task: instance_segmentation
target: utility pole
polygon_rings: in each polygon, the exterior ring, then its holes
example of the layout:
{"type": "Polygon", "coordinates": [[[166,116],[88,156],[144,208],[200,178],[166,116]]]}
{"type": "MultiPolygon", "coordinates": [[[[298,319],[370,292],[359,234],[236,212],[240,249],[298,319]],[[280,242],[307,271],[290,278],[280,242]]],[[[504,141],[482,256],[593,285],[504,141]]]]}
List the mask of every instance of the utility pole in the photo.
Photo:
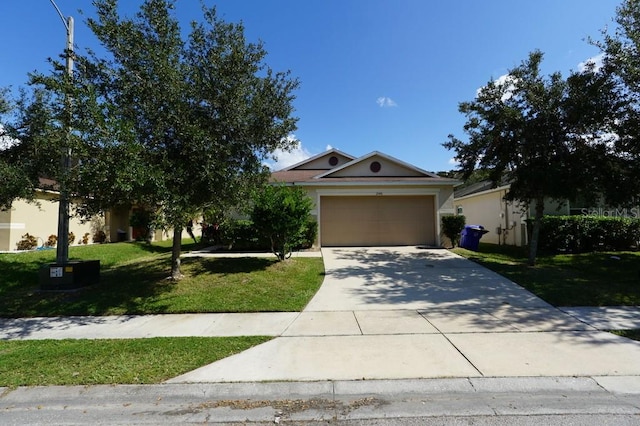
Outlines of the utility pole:
{"type": "Polygon", "coordinates": [[[56,263],[44,265],[40,268],[40,281],[42,290],[71,290],[87,285],[98,284],[100,277],[100,260],[87,260],[69,261],[69,195],[68,184],[70,172],[72,152],[71,148],[73,107],[72,102],[71,85],[73,81],[74,43],[73,37],[74,31],[74,22],[72,17],[65,18],[53,0],[50,0],[62,20],[67,32],[66,61],[65,104],[66,115],[63,125],[66,136],[66,142],[61,154],[60,175],[58,183],[60,196],[58,218],[58,229],[56,263]]]}
{"type": "MultiPolygon", "coordinates": [[[[70,169],[71,155],[71,150],[70,146],[71,138],[71,129],[72,107],[71,96],[68,92],[64,94],[67,112],[65,127],[67,144],[63,149],[61,161],[61,178],[58,183],[60,196],[58,218],[58,229],[56,259],[57,265],[64,265],[68,263],[69,259],[69,195],[67,187],[67,181],[70,169]]],[[[72,16],[66,19],[54,1],[50,0],[62,20],[66,30],[66,68],[68,83],[72,83],[73,75],[74,37],[74,21],[72,16]]]]}

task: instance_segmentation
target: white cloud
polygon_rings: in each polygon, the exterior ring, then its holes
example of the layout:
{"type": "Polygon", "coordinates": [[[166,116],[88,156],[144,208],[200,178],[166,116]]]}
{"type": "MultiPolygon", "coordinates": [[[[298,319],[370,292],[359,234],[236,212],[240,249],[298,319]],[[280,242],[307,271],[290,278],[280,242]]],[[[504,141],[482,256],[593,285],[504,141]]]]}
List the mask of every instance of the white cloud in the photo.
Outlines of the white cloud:
{"type": "Polygon", "coordinates": [[[460,163],[454,156],[453,158],[449,159],[448,164],[453,166],[457,166],[461,164],[460,163]]]}
{"type": "Polygon", "coordinates": [[[327,144],[325,150],[328,151],[334,148],[333,147],[333,146],[329,144],[327,144]]]}
{"type": "Polygon", "coordinates": [[[12,138],[3,134],[4,132],[4,128],[1,123],[0,126],[0,150],[4,150],[9,148],[19,143],[19,140],[15,139],[12,138]]]}
{"type": "MultiPolygon", "coordinates": [[[[513,96],[513,92],[515,89],[515,83],[517,83],[517,79],[509,74],[504,74],[494,81],[494,83],[497,87],[507,86],[501,98],[503,102],[509,99],[513,96]]],[[[476,95],[479,96],[486,87],[486,85],[476,90],[476,95]]]]}
{"type": "Polygon", "coordinates": [[[602,68],[605,54],[601,53],[585,61],[578,64],[578,68],[581,73],[589,69],[593,69],[594,72],[598,72],[602,68]]]}
{"type": "Polygon", "coordinates": [[[398,106],[396,102],[390,98],[388,97],[379,97],[376,101],[376,102],[381,108],[390,107],[396,107],[398,106]]]}
{"type": "Polygon", "coordinates": [[[296,140],[295,135],[291,135],[286,138],[290,141],[297,141],[295,145],[290,151],[278,149],[272,155],[270,160],[265,163],[270,169],[276,171],[298,163],[312,156],[312,155],[307,149],[302,146],[301,142],[296,140]]]}

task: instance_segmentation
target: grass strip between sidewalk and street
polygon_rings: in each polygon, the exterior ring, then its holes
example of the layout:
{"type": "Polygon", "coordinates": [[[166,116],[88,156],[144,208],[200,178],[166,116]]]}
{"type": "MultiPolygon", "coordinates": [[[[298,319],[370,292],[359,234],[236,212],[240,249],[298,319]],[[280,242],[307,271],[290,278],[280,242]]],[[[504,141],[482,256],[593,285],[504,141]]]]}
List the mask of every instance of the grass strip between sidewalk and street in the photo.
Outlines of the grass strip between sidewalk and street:
{"type": "Polygon", "coordinates": [[[166,338],[79,340],[0,341],[0,387],[63,385],[134,384],[156,384],[242,351],[271,339],[267,337],[188,337],[166,338]]]}

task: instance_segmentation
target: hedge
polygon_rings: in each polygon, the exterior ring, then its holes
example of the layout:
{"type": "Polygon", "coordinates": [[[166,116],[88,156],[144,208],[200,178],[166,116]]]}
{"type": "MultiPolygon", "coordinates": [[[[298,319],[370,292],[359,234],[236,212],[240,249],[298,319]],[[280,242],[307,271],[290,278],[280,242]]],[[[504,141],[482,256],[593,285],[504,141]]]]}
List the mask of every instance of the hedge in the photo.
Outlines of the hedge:
{"type": "MultiPolygon", "coordinates": [[[[633,218],[575,215],[577,216],[544,216],[542,219],[539,238],[539,249],[547,251],[560,251],[576,253],[594,251],[616,251],[638,249],[640,238],[640,219],[633,218]]],[[[530,234],[533,227],[533,219],[528,219],[528,227],[530,234]]]]}
{"type": "MultiPolygon", "coordinates": [[[[203,240],[213,244],[220,244],[231,250],[238,251],[262,251],[271,249],[271,244],[255,227],[251,220],[241,219],[231,219],[226,221],[218,227],[210,226],[203,227],[203,240]]],[[[304,231],[302,240],[299,246],[295,247],[296,250],[311,248],[317,236],[317,222],[310,218],[307,223],[304,231]]]]}

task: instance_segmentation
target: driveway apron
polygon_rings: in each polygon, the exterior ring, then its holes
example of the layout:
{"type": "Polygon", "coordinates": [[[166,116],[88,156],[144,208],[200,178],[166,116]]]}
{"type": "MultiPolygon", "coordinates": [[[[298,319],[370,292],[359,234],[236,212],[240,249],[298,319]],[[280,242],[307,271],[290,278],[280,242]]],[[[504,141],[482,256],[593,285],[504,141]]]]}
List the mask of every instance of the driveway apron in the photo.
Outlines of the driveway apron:
{"type": "Polygon", "coordinates": [[[215,382],[392,379],[456,377],[549,376],[604,376],[617,375],[640,376],[640,343],[601,331],[548,304],[509,280],[446,250],[413,247],[322,248],[326,276],[320,289],[305,309],[279,337],[261,345],[170,380],[174,383],[191,382],[215,382]]]}

